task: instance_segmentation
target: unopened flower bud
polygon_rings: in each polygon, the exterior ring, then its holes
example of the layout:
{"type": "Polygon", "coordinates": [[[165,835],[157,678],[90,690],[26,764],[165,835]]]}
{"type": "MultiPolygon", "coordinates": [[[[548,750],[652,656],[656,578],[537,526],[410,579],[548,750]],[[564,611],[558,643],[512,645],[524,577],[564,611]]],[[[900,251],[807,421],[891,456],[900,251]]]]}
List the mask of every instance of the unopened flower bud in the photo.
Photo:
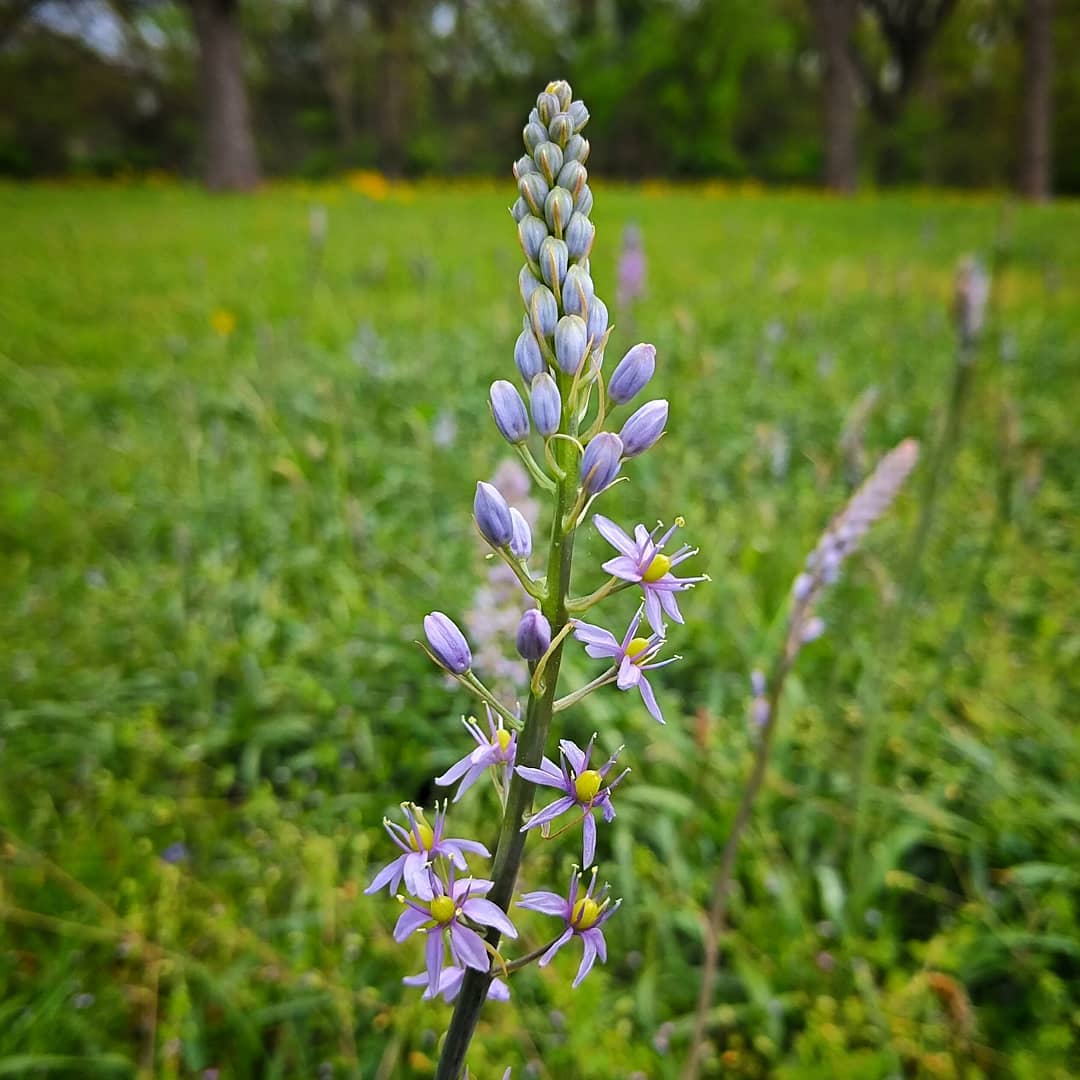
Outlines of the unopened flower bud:
{"type": "Polygon", "coordinates": [[[546,87],[546,91],[552,94],[556,97],[560,110],[566,110],[569,106],[573,98],[572,90],[570,84],[565,80],[555,80],[546,87]]]}
{"type": "Polygon", "coordinates": [[[534,171],[523,176],[518,183],[519,191],[532,212],[538,219],[543,216],[545,201],[549,191],[549,182],[538,172],[534,171]]]}
{"type": "Polygon", "coordinates": [[[490,386],[489,401],[493,417],[498,430],[509,443],[516,444],[523,442],[529,436],[530,428],[527,410],[518,391],[508,380],[497,380],[490,386]]]}
{"type": "Polygon", "coordinates": [[[541,284],[529,266],[527,264],[522,266],[519,272],[519,291],[525,308],[528,310],[531,297],[536,288],[541,284]]]}
{"type": "Polygon", "coordinates": [[[585,321],[579,315],[567,315],[559,320],[555,332],[555,355],[559,368],[568,375],[576,374],[584,360],[588,347],[588,334],[585,321]]]}
{"type": "Polygon", "coordinates": [[[541,123],[545,125],[549,124],[551,120],[561,109],[560,103],[558,98],[555,94],[545,91],[538,96],[536,106],[539,117],[541,123]]]}
{"type": "Polygon", "coordinates": [[[541,246],[538,260],[545,283],[554,290],[560,285],[567,271],[569,254],[568,249],[568,244],[562,240],[547,236],[541,246]]]}
{"type": "Polygon", "coordinates": [[[530,314],[533,330],[538,338],[549,338],[554,334],[559,317],[557,303],[553,294],[546,286],[539,285],[532,295],[530,302],[530,314]]]}
{"type": "Polygon", "coordinates": [[[512,216],[515,222],[518,223],[531,213],[528,203],[520,195],[515,201],[511,209],[512,216]]]}
{"type": "Polygon", "coordinates": [[[568,314],[574,314],[586,319],[588,312],[589,304],[594,295],[594,288],[592,280],[588,272],[582,265],[578,264],[570,267],[567,272],[564,281],[562,294],[564,311],[568,314]]]}
{"type": "Polygon", "coordinates": [[[565,241],[567,246],[569,259],[576,261],[588,258],[595,238],[595,226],[588,218],[579,213],[574,213],[571,217],[565,231],[565,241]]]}
{"type": "Polygon", "coordinates": [[[469,646],[462,632],[444,613],[436,611],[424,617],[424,630],[432,653],[438,662],[447,670],[456,674],[464,674],[471,668],[472,658],[469,646]]]}
{"type": "Polygon", "coordinates": [[[532,662],[539,661],[547,651],[551,642],[551,631],[549,622],[539,610],[531,609],[522,614],[516,634],[516,645],[518,653],[526,660],[532,662]]]}
{"type": "Polygon", "coordinates": [[[564,149],[564,162],[572,160],[577,161],[584,165],[587,161],[591,147],[589,141],[579,134],[575,134],[568,141],[564,149]]]}
{"type": "Polygon", "coordinates": [[[616,404],[625,404],[640,392],[653,376],[655,369],[655,349],[652,344],[640,343],[630,349],[616,367],[610,378],[607,387],[608,398],[616,404]]]}
{"type": "Polygon", "coordinates": [[[587,171],[581,163],[574,161],[569,161],[564,163],[558,175],[557,185],[569,191],[576,198],[587,181],[588,177],[587,171]]]}
{"type": "Polygon", "coordinates": [[[614,480],[619,472],[623,450],[621,439],[615,434],[608,432],[600,432],[587,444],[581,463],[582,486],[589,495],[595,495],[607,488],[614,480]]]}
{"type": "Polygon", "coordinates": [[[792,586],[792,593],[793,597],[797,602],[801,602],[807,599],[813,589],[814,579],[810,573],[802,572],[795,579],[792,586]]]}
{"type": "Polygon", "coordinates": [[[605,303],[598,297],[593,296],[588,303],[587,326],[591,344],[594,349],[600,346],[608,329],[608,310],[605,303]]]}
{"type": "Polygon", "coordinates": [[[557,113],[548,125],[549,136],[552,141],[561,147],[565,146],[574,133],[574,124],[572,118],[565,112],[557,113]]]}
{"type": "Polygon", "coordinates": [[[512,554],[520,560],[527,560],[532,553],[532,536],[530,526],[522,514],[516,508],[510,507],[510,513],[513,531],[509,546],[512,554]]]}
{"type": "Polygon", "coordinates": [[[570,193],[561,187],[554,187],[548,194],[544,204],[544,217],[550,230],[560,236],[567,225],[574,209],[574,200],[570,193]]]}
{"type": "Polygon", "coordinates": [[[530,173],[534,173],[540,171],[530,155],[524,155],[514,163],[513,169],[513,173],[515,180],[520,181],[522,177],[530,173]]]}
{"type": "Polygon", "coordinates": [[[669,406],[666,400],[661,399],[647,402],[626,420],[619,434],[623,444],[625,458],[632,458],[644,452],[654,445],[664,432],[668,416],[669,406]]]}
{"type": "Polygon", "coordinates": [[[518,370],[526,384],[530,385],[537,376],[547,370],[536,338],[530,326],[520,334],[515,344],[514,359],[518,370]]]}
{"type": "MultiPolygon", "coordinates": [[[[533,419],[538,432],[546,439],[558,431],[561,420],[561,398],[557,384],[549,372],[543,371],[532,379],[530,391],[530,400],[533,419]]],[[[555,339],[558,340],[558,331],[555,339]]]]}
{"type": "Polygon", "coordinates": [[[575,134],[579,132],[587,125],[590,113],[582,100],[575,100],[570,103],[566,110],[574,124],[574,128],[575,134]]]}
{"type": "Polygon", "coordinates": [[[500,493],[493,485],[483,482],[478,482],[474,502],[474,516],[480,533],[488,543],[497,548],[508,545],[513,535],[513,527],[508,505],[500,493]]]}
{"type": "Polygon", "coordinates": [[[526,258],[534,262],[538,259],[539,250],[544,238],[548,235],[547,227],[539,217],[530,215],[522,219],[518,224],[519,239],[526,258]]]}
{"type": "Polygon", "coordinates": [[[536,121],[530,121],[523,131],[523,137],[525,145],[531,155],[539,145],[548,140],[548,135],[546,126],[537,119],[536,121]]]}
{"type": "Polygon", "coordinates": [[[590,188],[588,184],[584,184],[578,192],[574,200],[574,210],[578,211],[587,216],[590,214],[593,207],[593,196],[590,188]]]}
{"type": "Polygon", "coordinates": [[[556,143],[549,141],[540,145],[533,154],[536,163],[549,185],[553,184],[563,165],[563,151],[556,143]]]}

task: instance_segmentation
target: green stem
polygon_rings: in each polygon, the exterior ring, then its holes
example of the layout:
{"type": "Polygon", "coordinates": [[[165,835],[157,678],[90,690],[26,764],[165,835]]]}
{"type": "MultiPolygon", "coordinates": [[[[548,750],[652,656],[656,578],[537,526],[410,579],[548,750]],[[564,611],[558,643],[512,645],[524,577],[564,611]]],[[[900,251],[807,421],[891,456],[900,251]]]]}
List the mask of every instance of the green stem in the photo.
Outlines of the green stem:
{"type": "MultiPolygon", "coordinates": [[[[557,636],[567,623],[566,597],[569,591],[574,535],[572,530],[564,533],[563,520],[576,495],[576,469],[572,467],[572,447],[566,440],[557,440],[553,448],[559,464],[568,478],[559,481],[556,491],[547,577],[548,590],[541,609],[551,625],[553,636],[557,636]]],[[[535,785],[525,780],[515,771],[512,775],[492,869],[493,887],[487,898],[505,911],[509,911],[527,835],[521,831],[521,824],[532,805],[535,785]]],[[[467,969],[442,1049],[435,1080],[459,1080],[493,974],[467,969]]],[[[517,764],[532,767],[540,766],[551,722],[562,653],[562,645],[549,658],[541,694],[529,693],[524,728],[518,737],[517,764]]],[[[491,929],[486,940],[493,948],[498,946],[499,933],[491,929]]]]}

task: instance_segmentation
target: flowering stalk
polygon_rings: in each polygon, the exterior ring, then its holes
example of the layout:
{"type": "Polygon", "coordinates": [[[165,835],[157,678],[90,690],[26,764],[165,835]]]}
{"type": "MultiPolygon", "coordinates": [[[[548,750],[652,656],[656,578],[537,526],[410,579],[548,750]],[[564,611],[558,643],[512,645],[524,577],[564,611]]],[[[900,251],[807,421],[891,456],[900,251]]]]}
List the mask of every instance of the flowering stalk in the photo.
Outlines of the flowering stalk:
{"type": "Polygon", "coordinates": [[[714,881],[710,911],[705,928],[705,953],[691,1045],[682,1080],[697,1080],[704,1048],[707,1017],[714,990],[720,940],[726,921],[729,895],[739,844],[762,786],[775,733],[784,683],[804,645],[820,636],[826,627],[814,610],[822,593],[837,580],[842,563],[855,549],[871,525],[887,511],[918,460],[918,443],[908,438],[887,455],[826,530],[793,583],[785,638],[767,679],[756,671],[752,680],[755,693],[753,715],[759,734],[752,770],[738,806],[714,881]]]}

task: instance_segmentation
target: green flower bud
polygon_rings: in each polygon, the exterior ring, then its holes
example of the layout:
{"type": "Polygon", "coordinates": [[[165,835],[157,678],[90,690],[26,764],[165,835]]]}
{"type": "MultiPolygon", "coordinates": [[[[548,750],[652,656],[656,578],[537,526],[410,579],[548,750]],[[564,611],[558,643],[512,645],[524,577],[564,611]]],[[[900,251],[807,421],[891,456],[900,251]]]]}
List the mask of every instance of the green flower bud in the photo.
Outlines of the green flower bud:
{"type": "Polygon", "coordinates": [[[574,122],[566,112],[559,112],[552,120],[548,126],[549,138],[563,148],[574,133],[574,122]]]}
{"type": "Polygon", "coordinates": [[[574,210],[574,200],[570,193],[563,188],[555,187],[548,193],[544,206],[544,215],[549,229],[557,236],[561,236],[574,210]]]}
{"type": "Polygon", "coordinates": [[[518,185],[521,196],[527,203],[532,213],[538,218],[543,216],[545,201],[549,191],[549,184],[540,173],[535,171],[525,175],[519,180],[518,185]]]}
{"type": "Polygon", "coordinates": [[[532,328],[538,338],[549,339],[554,333],[559,319],[557,302],[552,291],[543,285],[538,285],[530,298],[530,315],[532,328]]]}
{"type": "Polygon", "coordinates": [[[557,185],[569,191],[576,198],[587,181],[588,177],[586,169],[579,161],[566,161],[558,174],[557,185]]]}
{"type": "Polygon", "coordinates": [[[533,216],[527,216],[520,221],[518,225],[519,240],[527,259],[533,262],[537,260],[541,244],[548,234],[548,229],[540,218],[533,216]]]}
{"type": "Polygon", "coordinates": [[[545,282],[553,291],[557,291],[567,271],[569,254],[567,245],[564,241],[548,236],[541,245],[538,261],[545,282]]]}
{"type": "Polygon", "coordinates": [[[538,95],[536,107],[539,117],[541,123],[545,125],[549,124],[553,117],[561,111],[559,100],[554,94],[546,91],[538,95]]]}
{"type": "Polygon", "coordinates": [[[561,148],[553,142],[548,141],[538,146],[533,155],[536,163],[549,185],[552,185],[563,164],[563,154],[561,148]]]}
{"type": "Polygon", "coordinates": [[[583,164],[587,162],[590,150],[590,142],[581,135],[575,134],[568,141],[564,149],[564,161],[575,160],[583,164]]]}
{"type": "Polygon", "coordinates": [[[558,104],[560,110],[565,111],[569,106],[573,98],[572,90],[569,83],[564,80],[558,80],[551,83],[546,87],[546,91],[552,94],[556,97],[558,104]]]}
{"type": "Polygon", "coordinates": [[[548,140],[548,133],[545,125],[539,122],[530,121],[523,131],[523,136],[524,144],[531,155],[539,145],[548,140]]]}
{"type": "Polygon", "coordinates": [[[570,103],[566,110],[574,125],[574,132],[578,133],[587,125],[589,118],[589,112],[583,101],[579,100],[575,100],[570,103]]]}

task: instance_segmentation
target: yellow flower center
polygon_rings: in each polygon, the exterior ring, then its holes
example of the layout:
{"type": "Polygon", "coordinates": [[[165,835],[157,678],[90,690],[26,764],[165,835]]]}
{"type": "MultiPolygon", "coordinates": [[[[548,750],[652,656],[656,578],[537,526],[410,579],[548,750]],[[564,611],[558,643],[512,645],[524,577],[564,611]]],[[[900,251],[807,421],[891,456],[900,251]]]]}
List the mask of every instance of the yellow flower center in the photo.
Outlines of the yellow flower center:
{"type": "Polygon", "coordinates": [[[410,832],[410,837],[409,842],[414,851],[421,850],[417,842],[417,833],[419,834],[420,842],[423,850],[430,850],[434,837],[433,829],[426,822],[418,818],[415,829],[410,832]]]}
{"type": "Polygon", "coordinates": [[[453,917],[455,910],[455,905],[453,899],[448,896],[443,895],[435,898],[430,904],[430,913],[437,923],[446,923],[453,917]]]}
{"type": "Polygon", "coordinates": [[[656,582],[666,574],[670,569],[671,565],[671,561],[667,556],[662,553],[657,553],[654,557],[643,576],[644,581],[649,582],[656,582]]]}
{"type": "Polygon", "coordinates": [[[588,897],[583,897],[574,904],[571,917],[571,925],[579,930],[587,930],[595,924],[601,912],[601,907],[596,901],[588,897]]]}
{"type": "Polygon", "coordinates": [[[626,653],[632,661],[636,662],[638,658],[648,648],[649,642],[648,638],[637,637],[632,639],[627,648],[626,653]]]}
{"type": "Polygon", "coordinates": [[[602,784],[602,777],[598,771],[589,769],[576,776],[574,783],[575,792],[580,802],[588,802],[596,796],[602,784]]]}
{"type": "Polygon", "coordinates": [[[511,731],[500,728],[496,734],[497,741],[501,751],[506,752],[512,737],[511,731]]]}

